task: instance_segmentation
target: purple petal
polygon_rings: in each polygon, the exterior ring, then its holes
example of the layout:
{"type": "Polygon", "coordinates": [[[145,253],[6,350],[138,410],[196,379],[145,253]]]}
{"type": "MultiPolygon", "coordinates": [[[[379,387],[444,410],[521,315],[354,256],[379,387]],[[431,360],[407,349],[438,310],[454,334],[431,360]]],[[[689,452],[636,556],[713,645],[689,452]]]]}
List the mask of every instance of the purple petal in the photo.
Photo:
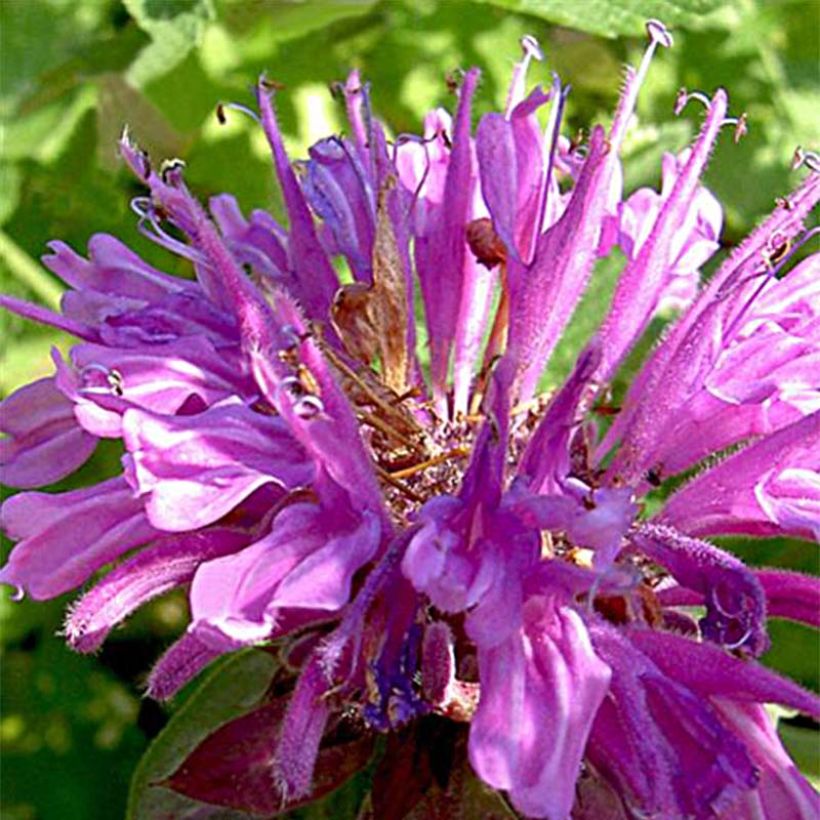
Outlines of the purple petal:
{"type": "MultiPolygon", "coordinates": [[[[671,430],[687,421],[680,411],[681,406],[704,381],[721,351],[729,317],[747,310],[750,298],[754,301],[761,275],[768,275],[764,260],[771,251],[772,238],[788,243],[804,230],[804,220],[820,198],[820,175],[810,174],[799,189],[784,201],[785,205],[776,209],[765,222],[737,247],[703,289],[691,307],[672,328],[644,365],[630,387],[621,411],[595,455],[600,459],[621,439],[623,443],[607,474],[620,477],[627,483],[637,483],[644,472],[653,465],[647,459],[658,459],[671,430]]],[[[802,305],[791,292],[787,279],[769,286],[793,302],[790,314],[806,315],[808,305],[802,305]]],[[[765,291],[757,294],[764,305],[765,291]]]]}
{"type": "Polygon", "coordinates": [[[259,414],[240,404],[211,408],[202,414],[185,416],[164,416],[134,409],[127,410],[123,418],[123,434],[126,447],[133,459],[134,486],[145,499],[147,514],[156,527],[169,531],[192,530],[216,521],[265,484],[274,483],[290,489],[310,483],[315,474],[314,468],[282,419],[259,414]]]}
{"type": "Polygon", "coordinates": [[[203,297],[201,292],[187,290],[168,294],[155,302],[142,306],[132,305],[121,305],[106,297],[100,299],[100,312],[106,313],[100,320],[100,341],[111,347],[134,347],[171,342],[184,337],[205,336],[215,347],[224,350],[237,347],[238,334],[234,318],[203,297]]]}
{"type": "Polygon", "coordinates": [[[310,149],[311,160],[306,164],[307,173],[303,181],[304,194],[313,209],[332,233],[337,248],[346,257],[354,277],[357,281],[372,282],[372,257],[375,232],[375,191],[365,169],[361,164],[352,145],[336,136],[314,144],[310,149]]]}
{"type": "Polygon", "coordinates": [[[562,387],[552,399],[542,419],[529,441],[519,464],[518,473],[528,478],[531,490],[536,493],[561,493],[564,482],[571,472],[570,453],[570,443],[582,421],[583,413],[580,404],[601,361],[600,344],[594,339],[580,354],[573,371],[562,387]]]}
{"type": "Polygon", "coordinates": [[[820,506],[820,410],[752,444],[693,479],[670,498],[658,519],[694,535],[744,533],[756,535],[792,535],[820,540],[820,506]]]}
{"type": "Polygon", "coordinates": [[[788,818],[798,820],[815,820],[820,814],[820,795],[801,774],[781,743],[774,723],[763,707],[755,704],[739,704],[726,700],[715,700],[714,704],[722,719],[746,745],[760,773],[758,785],[755,791],[744,793],[726,814],[735,817],[788,818]]]}
{"type": "Polygon", "coordinates": [[[66,620],[64,632],[71,647],[81,652],[93,652],[99,648],[113,627],[122,621],[145,603],[191,580],[197,567],[203,562],[225,554],[235,552],[247,544],[248,536],[242,532],[221,529],[176,535],[162,538],[119,565],[101,580],[72,607],[66,620]]]}
{"type": "Polygon", "coordinates": [[[604,361],[601,375],[604,380],[609,380],[630,348],[647,327],[667,280],[670,264],[674,262],[672,245],[694,202],[699,178],[703,170],[726,115],[728,100],[725,92],[719,89],[712,99],[704,125],[687,162],[662,208],[653,229],[634,260],[628,264],[618,282],[610,311],[604,320],[600,332],[603,343],[604,361]]]}
{"type": "Polygon", "coordinates": [[[321,740],[330,712],[328,702],[323,696],[330,687],[318,660],[312,659],[302,671],[282,722],[282,727],[274,758],[273,771],[274,784],[285,800],[299,797],[309,792],[321,740]]]}
{"type": "MultiPolygon", "coordinates": [[[[679,228],[670,241],[669,250],[670,263],[665,274],[665,284],[658,290],[656,311],[685,307],[694,299],[698,288],[699,267],[719,248],[718,238],[722,225],[722,209],[715,197],[705,188],[699,187],[693,196],[688,209],[683,211],[679,228]]],[[[691,153],[687,150],[679,158],[665,153],[662,161],[663,173],[663,186],[660,194],[651,189],[639,189],[624,202],[619,210],[619,243],[630,260],[635,260],[650,235],[663,205],[673,193],[676,180],[683,171],[691,153]]]]}
{"type": "MultiPolygon", "coordinates": [[[[111,297],[120,297],[145,303],[157,301],[167,294],[195,289],[195,283],[163,273],[147,264],[135,253],[115,237],[105,234],[95,234],[88,242],[89,260],[84,259],[63,242],[57,240],[48,244],[52,254],[43,257],[43,263],[80,294],[103,293],[111,297]]],[[[91,318],[76,314],[73,318],[86,321],[91,318]]]]}
{"type": "MultiPolygon", "coordinates": [[[[648,814],[663,817],[705,817],[719,811],[756,784],[757,773],[743,745],[723,726],[715,712],[705,700],[679,681],[679,670],[668,671],[634,647],[626,637],[607,624],[599,622],[589,626],[594,650],[613,670],[609,697],[600,710],[590,739],[589,756],[595,768],[616,784],[619,791],[648,814]]],[[[688,641],[695,653],[702,647],[688,641]]],[[[650,634],[650,630],[637,630],[633,633],[650,634]]]]}
{"type": "Polygon", "coordinates": [[[584,624],[574,611],[542,598],[533,598],[525,606],[523,631],[494,649],[479,651],[481,698],[471,726],[469,742],[470,763],[482,779],[494,788],[508,790],[515,808],[530,816],[563,818],[568,816],[575,797],[575,786],[593,719],[607,692],[610,680],[610,668],[594,652],[584,624]]]}
{"type": "Polygon", "coordinates": [[[104,437],[118,437],[122,435],[122,415],[130,405],[159,413],[175,413],[194,396],[206,406],[236,395],[254,396],[256,392],[243,372],[236,351],[217,350],[205,337],[198,336],[165,344],[145,345],[135,348],[114,348],[92,344],[80,344],[71,349],[71,358],[75,373],[64,366],[58,369],[57,384],[66,395],[77,403],[75,412],[81,425],[91,433],[104,437]]]}
{"type": "Polygon", "coordinates": [[[762,586],[753,573],[737,558],[706,542],[685,536],[669,527],[652,524],[642,524],[631,536],[632,543],[643,553],[666,568],[682,586],[703,593],[706,599],[707,615],[699,622],[705,638],[734,649],[740,648],[758,656],[770,646],[765,627],[765,596],[762,586]]]}
{"type": "Polygon", "coordinates": [[[172,697],[220,654],[204,644],[194,635],[189,633],[177,640],[162,656],[151,671],[146,690],[146,695],[157,700],[167,700],[172,697]]]}
{"type": "Polygon", "coordinates": [[[779,617],[801,622],[820,629],[820,580],[816,576],[806,575],[797,572],[779,569],[762,569],[754,571],[766,594],[767,600],[767,613],[769,617],[779,617]]]}
{"type": "Polygon", "coordinates": [[[95,342],[97,335],[93,329],[82,323],[27,301],[10,296],[0,294],[0,306],[18,315],[37,323],[55,327],[79,338],[95,342]]]}
{"type": "Polygon", "coordinates": [[[743,702],[777,703],[794,708],[813,716],[820,714],[820,698],[791,681],[755,662],[734,657],[714,645],[696,642],[680,636],[638,627],[628,628],[628,639],[665,674],[676,681],[703,696],[724,697],[743,702]]]}
{"type": "Polygon", "coordinates": [[[606,202],[606,191],[602,189],[605,176],[607,147],[602,129],[598,128],[592,132],[587,158],[562,217],[539,238],[532,264],[525,267],[513,259],[509,260],[510,305],[509,354],[519,363],[521,384],[518,399],[525,399],[531,396],[553,349],[577,305],[592,271],[606,202]]]}
{"type": "Polygon", "coordinates": [[[296,282],[290,272],[286,246],[288,234],[264,211],[254,211],[248,221],[244,217],[234,196],[223,194],[209,199],[209,209],[234,256],[242,263],[248,264],[272,281],[296,289],[296,282]]]}
{"type": "Polygon", "coordinates": [[[37,600],[55,597],[85,582],[94,572],[131,549],[152,540],[159,534],[149,523],[141,504],[123,478],[117,477],[88,488],[55,494],[36,492],[21,493],[7,500],[2,507],[2,527],[9,537],[18,541],[0,575],[0,582],[21,588],[37,600]]]}
{"type": "Polygon", "coordinates": [[[236,554],[206,562],[199,567],[193,581],[191,592],[192,620],[196,629],[210,636],[209,643],[248,644],[268,637],[277,625],[280,608],[335,611],[349,601],[352,577],[359,568],[374,556],[379,544],[379,526],[376,518],[367,512],[362,520],[347,520],[337,511],[333,513],[314,504],[301,503],[290,506],[277,516],[270,534],[236,554]]]}
{"type": "Polygon", "coordinates": [[[0,430],[9,437],[0,440],[0,471],[4,483],[12,487],[27,488],[42,486],[62,479],[85,463],[96,447],[97,438],[84,431],[77,423],[73,411],[73,404],[56,388],[54,378],[45,378],[31,383],[15,391],[0,404],[0,430]]]}
{"type": "Polygon", "coordinates": [[[481,191],[493,220],[493,225],[496,233],[510,252],[518,254],[518,246],[515,240],[515,225],[517,200],[516,167],[517,169],[516,147],[513,130],[508,120],[499,113],[493,112],[482,116],[476,131],[476,150],[481,179],[481,191]]]}
{"type": "Polygon", "coordinates": [[[265,132],[271,149],[289,219],[289,248],[290,264],[300,285],[299,297],[303,300],[304,307],[311,317],[324,321],[329,315],[329,310],[339,285],[338,278],[319,241],[312,217],[285,150],[270,95],[262,81],[257,85],[257,99],[265,132]]]}
{"type": "Polygon", "coordinates": [[[475,180],[471,166],[470,114],[472,99],[479,77],[478,69],[471,69],[465,76],[461,89],[452,140],[453,149],[448,163],[443,202],[438,208],[430,233],[416,237],[415,248],[417,269],[424,301],[430,340],[431,358],[431,377],[433,388],[442,410],[442,398],[445,391],[449,359],[455,333],[462,290],[461,281],[466,249],[465,233],[475,180]]]}

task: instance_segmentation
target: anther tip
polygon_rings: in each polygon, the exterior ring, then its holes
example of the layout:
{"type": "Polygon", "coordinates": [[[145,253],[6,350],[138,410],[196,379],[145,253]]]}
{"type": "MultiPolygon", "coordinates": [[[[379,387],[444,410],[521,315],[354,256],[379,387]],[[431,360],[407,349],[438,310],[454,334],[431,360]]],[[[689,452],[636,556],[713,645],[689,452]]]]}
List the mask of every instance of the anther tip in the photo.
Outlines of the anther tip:
{"type": "Polygon", "coordinates": [[[741,138],[747,134],[749,129],[748,130],[747,116],[746,112],[743,112],[738,119],[735,127],[733,139],[736,144],[740,142],[741,138]]]}
{"type": "Polygon", "coordinates": [[[790,169],[795,170],[804,165],[815,173],[820,173],[820,155],[816,152],[804,149],[799,146],[795,149],[790,169]]]}
{"type": "Polygon", "coordinates": [[[656,19],[649,19],[646,24],[647,35],[652,42],[659,44],[666,48],[673,46],[673,38],[670,32],[662,22],[656,19]]]}
{"type": "Polygon", "coordinates": [[[539,43],[537,39],[532,35],[526,34],[521,38],[520,43],[525,55],[535,59],[539,61],[543,61],[544,55],[539,43]]]}

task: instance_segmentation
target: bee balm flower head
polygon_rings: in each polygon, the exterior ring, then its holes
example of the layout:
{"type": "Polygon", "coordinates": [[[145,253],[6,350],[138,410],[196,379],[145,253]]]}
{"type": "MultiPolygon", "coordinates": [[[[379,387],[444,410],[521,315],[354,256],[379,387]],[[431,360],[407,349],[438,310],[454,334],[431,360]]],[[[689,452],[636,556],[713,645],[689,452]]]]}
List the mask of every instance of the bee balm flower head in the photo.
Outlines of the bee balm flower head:
{"type": "MultiPolygon", "coordinates": [[[[528,91],[527,74],[541,50],[526,37],[503,112],[485,114],[471,130],[476,68],[459,78],[455,112],[432,111],[421,135],[388,139],[356,71],[342,87],[351,133],[317,142],[296,171],[285,152],[268,80],[255,89],[259,123],[268,139],[289,222],[285,227],[261,210],[246,217],[228,194],[201,205],[188,190],[179,161],[156,167],[125,135],[121,155],[148,190],[132,204],[147,237],[192,263],[196,281],[176,279],[148,265],[111,236],[92,237],[87,259],[57,241],[44,261],[68,285],[59,315],[5,296],[5,307],[77,337],[67,361],[55,354],[55,375],[18,390],[3,403],[5,481],[24,490],[2,507],[3,528],[17,543],[0,579],[21,593],[45,600],[95,580],[68,613],[65,634],[73,648],[92,652],[139,605],[178,586],[188,587],[191,623],[150,674],[149,695],[168,698],[216,656],[243,647],[276,641],[297,671],[265,763],[272,805],[310,795],[322,746],[344,720],[362,735],[395,730],[433,714],[470,726],[467,753],[474,771],[528,817],[598,817],[602,799],[613,817],[816,816],[819,803],[780,745],[761,705],[773,701],[817,716],[818,698],[758,664],[768,647],[767,616],[817,622],[818,584],[803,575],[751,568],[705,538],[724,534],[820,536],[820,391],[820,256],[792,261],[820,192],[813,153],[800,154],[810,174],[703,284],[698,270],[718,247],[722,209],[700,179],[726,125],[742,132],[746,118],[730,118],[727,92],[682,94],[706,107],[702,126],[692,145],[664,158],[662,188],[624,195],[619,152],[654,52],[673,43],[663,24],[651,21],[647,53],[637,71],[629,69],[610,129],[595,126],[582,146],[561,135],[567,89],[558,78],[528,91]],[[600,259],[617,245],[626,260],[609,309],[563,387],[538,395],[538,382],[600,259]],[[607,412],[607,387],[656,314],[672,304],[682,312],[634,378],[621,407],[607,412]],[[122,472],[95,485],[63,493],[34,491],[80,467],[102,437],[123,442],[122,472]],[[416,351],[415,281],[424,307],[429,369],[416,351]],[[672,478],[677,488],[651,517],[640,499],[672,478]],[[351,282],[337,278],[339,259],[347,264],[351,282]]],[[[179,774],[170,785],[212,803],[240,807],[244,798],[229,784],[196,785],[179,774]]]]}

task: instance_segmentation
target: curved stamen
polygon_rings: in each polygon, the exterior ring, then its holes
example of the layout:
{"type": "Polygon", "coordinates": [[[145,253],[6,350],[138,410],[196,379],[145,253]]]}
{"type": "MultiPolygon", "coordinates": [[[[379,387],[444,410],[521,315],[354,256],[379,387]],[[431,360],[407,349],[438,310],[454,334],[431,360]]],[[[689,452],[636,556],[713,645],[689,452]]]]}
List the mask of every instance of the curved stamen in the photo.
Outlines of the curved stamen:
{"type": "Polygon", "coordinates": [[[283,379],[279,386],[280,389],[294,399],[301,398],[304,394],[304,387],[298,378],[294,376],[288,376],[283,379]]]}
{"type": "Polygon", "coordinates": [[[671,34],[662,22],[655,19],[650,19],[646,25],[646,31],[650,41],[639,66],[636,78],[636,87],[640,87],[644,80],[648,71],[649,65],[656,50],[659,45],[668,48],[672,46],[673,42],[671,34]]]}
{"type": "Polygon", "coordinates": [[[695,100],[703,105],[708,109],[711,104],[710,98],[702,92],[696,91],[689,92],[684,86],[677,93],[674,108],[674,115],[679,116],[690,100],[695,100]]]}
{"type": "MultiPolygon", "coordinates": [[[[674,115],[679,116],[682,112],[690,100],[694,100],[702,104],[705,108],[709,109],[712,103],[710,97],[702,92],[696,91],[689,92],[685,87],[681,87],[677,94],[674,106],[674,115]]],[[[735,143],[739,143],[740,139],[749,131],[748,126],[747,113],[743,112],[739,117],[725,117],[721,126],[735,126],[734,134],[733,138],[735,143]]]]}
{"type": "Polygon", "coordinates": [[[324,405],[320,399],[314,395],[309,394],[301,397],[296,401],[293,407],[294,413],[300,418],[304,420],[312,419],[324,412],[324,405]]]}
{"type": "Polygon", "coordinates": [[[722,644],[725,649],[734,650],[741,648],[747,641],[751,637],[753,632],[753,628],[750,625],[739,639],[731,643],[724,643],[722,644]]]}
{"type": "MultiPolygon", "coordinates": [[[[197,264],[205,264],[206,260],[200,253],[184,243],[174,238],[165,231],[160,224],[156,206],[149,197],[134,197],[130,203],[131,210],[140,218],[136,228],[145,237],[175,254],[197,264]]],[[[174,167],[170,172],[178,173],[179,169],[174,167]]]]}
{"type": "Polygon", "coordinates": [[[123,380],[120,372],[99,363],[93,362],[84,366],[79,373],[81,384],[78,392],[88,395],[110,394],[117,396],[123,396],[123,380]]]}
{"type": "Polygon", "coordinates": [[[805,150],[798,146],[795,150],[793,159],[791,169],[795,170],[804,165],[810,170],[815,173],[820,173],[820,154],[809,150],[805,150]]]}
{"type": "Polygon", "coordinates": [[[520,43],[524,52],[525,58],[535,59],[538,61],[544,61],[544,54],[537,39],[533,35],[526,34],[522,36],[520,43]]]}
{"type": "Polygon", "coordinates": [[[227,121],[225,114],[226,109],[235,110],[251,118],[257,125],[261,125],[261,120],[258,114],[249,107],[239,103],[234,102],[220,103],[216,106],[216,115],[220,124],[224,125],[227,121]]]}
{"type": "Polygon", "coordinates": [[[148,216],[147,221],[141,220],[136,227],[140,233],[148,239],[172,252],[197,264],[207,264],[206,258],[189,246],[166,233],[159,224],[155,216],[148,216]]]}
{"type": "Polygon", "coordinates": [[[148,219],[150,211],[153,207],[152,200],[148,197],[141,196],[132,198],[129,204],[132,211],[142,220],[148,219]]]}

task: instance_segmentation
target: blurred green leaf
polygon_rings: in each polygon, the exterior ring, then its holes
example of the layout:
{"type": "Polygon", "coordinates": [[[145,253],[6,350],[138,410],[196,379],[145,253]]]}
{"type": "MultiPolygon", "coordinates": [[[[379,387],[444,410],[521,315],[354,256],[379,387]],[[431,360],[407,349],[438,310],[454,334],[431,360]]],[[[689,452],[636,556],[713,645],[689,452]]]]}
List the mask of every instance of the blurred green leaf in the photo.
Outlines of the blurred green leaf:
{"type": "Polygon", "coordinates": [[[250,4],[244,0],[217,0],[218,17],[229,29],[238,33],[245,31],[257,24],[261,19],[266,18],[271,21],[270,33],[273,40],[285,40],[301,37],[347,18],[361,16],[370,12],[379,0],[335,0],[331,2],[324,0],[259,0],[250,4]]]}
{"type": "MultiPolygon", "coordinates": [[[[278,664],[270,653],[257,650],[246,650],[219,662],[175,713],[166,727],[151,745],[134,773],[129,794],[127,820],[155,820],[159,817],[184,817],[195,810],[204,811],[203,805],[157,785],[173,773],[193,750],[212,732],[222,724],[258,705],[269,685],[278,664]]],[[[220,809],[218,817],[226,819],[246,816],[220,809]]]]}
{"type": "Polygon", "coordinates": [[[214,10],[210,0],[175,0],[171,2],[164,0],[123,0],[125,7],[140,27],[150,35],[152,42],[142,50],[127,72],[127,78],[132,85],[139,87],[167,73],[181,62],[199,42],[204,32],[206,23],[214,17],[214,10]]]}
{"type": "Polygon", "coordinates": [[[532,15],[560,25],[609,37],[621,35],[638,35],[643,32],[646,21],[650,19],[660,19],[668,26],[695,26],[702,21],[703,16],[718,9],[724,0],[585,0],[581,2],[574,0],[479,0],[494,4],[514,12],[532,15]]]}
{"type": "Polygon", "coordinates": [[[0,117],[8,117],[23,98],[36,92],[40,81],[52,70],[93,42],[109,14],[112,3],[105,0],[91,3],[77,3],[72,0],[25,0],[25,2],[0,2],[0,72],[0,117]]]}
{"type": "Polygon", "coordinates": [[[0,786],[3,796],[3,817],[66,818],[70,820],[104,820],[123,815],[128,772],[135,766],[145,741],[136,724],[140,700],[95,660],[71,653],[53,634],[62,618],[60,602],[55,606],[32,603],[31,608],[50,617],[26,636],[25,643],[3,652],[3,684],[0,696],[2,715],[0,729],[3,751],[0,786]]]}
{"type": "Polygon", "coordinates": [[[14,211],[19,203],[20,190],[22,179],[22,175],[18,166],[8,162],[0,161],[0,188],[3,192],[3,196],[0,200],[0,225],[4,224],[14,211]]]}

